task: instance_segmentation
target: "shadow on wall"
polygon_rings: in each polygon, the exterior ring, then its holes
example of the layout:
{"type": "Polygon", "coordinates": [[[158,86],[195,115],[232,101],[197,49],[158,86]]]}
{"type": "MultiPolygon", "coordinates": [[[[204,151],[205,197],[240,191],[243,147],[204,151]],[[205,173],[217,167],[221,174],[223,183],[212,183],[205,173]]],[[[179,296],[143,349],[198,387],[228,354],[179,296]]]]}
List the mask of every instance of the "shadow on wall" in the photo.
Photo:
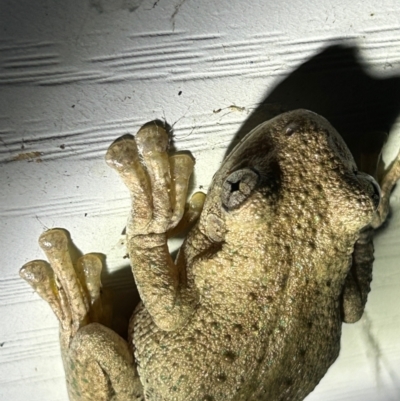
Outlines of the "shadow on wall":
{"type": "Polygon", "coordinates": [[[250,116],[236,135],[226,154],[228,154],[240,139],[259,124],[283,112],[300,108],[308,109],[325,117],[337,130],[345,140],[357,162],[359,163],[361,153],[379,153],[386,138],[384,133],[388,133],[400,112],[400,77],[381,79],[371,77],[364,70],[357,56],[357,48],[337,45],[329,47],[302,65],[273,89],[250,116]]]}

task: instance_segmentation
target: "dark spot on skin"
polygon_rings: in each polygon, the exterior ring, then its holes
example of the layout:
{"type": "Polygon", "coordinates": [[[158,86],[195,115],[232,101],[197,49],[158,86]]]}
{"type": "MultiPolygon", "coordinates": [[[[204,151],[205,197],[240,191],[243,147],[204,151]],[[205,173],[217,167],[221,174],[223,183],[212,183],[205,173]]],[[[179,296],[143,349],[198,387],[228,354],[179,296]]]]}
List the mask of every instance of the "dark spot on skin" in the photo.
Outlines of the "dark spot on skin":
{"type": "Polygon", "coordinates": [[[256,294],[252,293],[249,293],[248,295],[248,299],[251,301],[253,301],[257,299],[257,298],[256,294]]]}
{"type": "Polygon", "coordinates": [[[327,280],[326,282],[326,286],[329,287],[331,286],[331,280],[327,280]]]}
{"type": "Polygon", "coordinates": [[[234,352],[230,351],[226,351],[224,354],[224,360],[227,362],[232,363],[236,358],[236,354],[234,352]]]}
{"type": "Polygon", "coordinates": [[[301,357],[304,357],[306,353],[306,350],[304,349],[300,349],[299,354],[301,357]]]}
{"type": "Polygon", "coordinates": [[[71,108],[75,108],[75,104],[71,106],[71,108]]]}
{"type": "Polygon", "coordinates": [[[61,146],[60,144],[60,149],[64,150],[65,149],[65,145],[63,143],[61,146]]]}
{"type": "Polygon", "coordinates": [[[307,324],[308,328],[312,328],[313,324],[310,320],[307,324]]]}
{"type": "Polygon", "coordinates": [[[223,373],[220,374],[216,376],[216,380],[221,383],[221,382],[225,382],[227,378],[225,374],[223,373]]]}
{"type": "Polygon", "coordinates": [[[316,244],[314,242],[310,241],[308,243],[308,248],[311,250],[315,250],[316,248],[316,244]]]}
{"type": "Polygon", "coordinates": [[[178,94],[179,97],[182,93],[182,91],[179,91],[178,94]]]}
{"type": "Polygon", "coordinates": [[[293,385],[293,380],[290,378],[286,378],[285,380],[285,384],[289,387],[293,385]]]}
{"type": "Polygon", "coordinates": [[[218,329],[220,328],[220,324],[217,322],[213,322],[212,321],[211,326],[213,329],[218,329]]]}

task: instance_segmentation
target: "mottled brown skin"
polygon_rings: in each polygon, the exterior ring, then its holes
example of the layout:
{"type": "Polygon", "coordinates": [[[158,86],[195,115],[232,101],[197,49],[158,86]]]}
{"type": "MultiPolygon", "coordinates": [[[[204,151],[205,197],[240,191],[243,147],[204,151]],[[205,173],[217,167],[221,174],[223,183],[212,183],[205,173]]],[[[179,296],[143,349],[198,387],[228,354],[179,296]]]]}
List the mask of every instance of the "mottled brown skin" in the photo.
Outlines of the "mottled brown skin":
{"type": "Polygon", "coordinates": [[[390,191],[400,174],[400,156],[382,177],[383,201],[379,204],[379,187],[372,178],[358,171],[351,155],[340,136],[325,119],[309,111],[298,110],[283,114],[261,125],[247,135],[227,158],[213,179],[199,220],[189,233],[181,248],[176,261],[172,261],[167,248],[167,236],[181,220],[192,163],[190,157],[167,158],[168,136],[159,123],[146,124],[134,139],[125,137],[111,145],[106,160],[122,177],[132,196],[132,211],[127,227],[127,242],[133,272],[142,300],[131,319],[128,343],[106,326],[107,314],[90,300],[97,297],[85,290],[93,280],[79,276],[74,279],[72,265],[64,260],[58,269],[59,259],[67,254],[66,245],[58,245],[59,230],[50,230],[40,239],[56,277],[38,261],[25,265],[22,274],[52,306],[60,320],[63,355],[71,400],[224,401],[301,401],[312,391],[339,354],[342,321],[353,322],[361,317],[367,298],[372,271],[373,254],[372,231],[387,218],[390,191]],[[58,289],[58,303],[49,295],[50,280],[58,289]],[[69,284],[63,283],[65,270],[69,284]]]}

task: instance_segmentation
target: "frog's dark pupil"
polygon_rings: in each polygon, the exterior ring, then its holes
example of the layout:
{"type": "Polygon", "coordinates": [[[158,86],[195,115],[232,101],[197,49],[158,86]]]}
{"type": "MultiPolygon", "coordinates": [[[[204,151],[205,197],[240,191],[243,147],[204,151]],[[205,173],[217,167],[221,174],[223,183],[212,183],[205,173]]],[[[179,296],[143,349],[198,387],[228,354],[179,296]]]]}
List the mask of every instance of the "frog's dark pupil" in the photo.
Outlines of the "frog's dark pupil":
{"type": "Polygon", "coordinates": [[[229,182],[230,186],[231,184],[231,188],[230,192],[232,192],[230,193],[235,192],[240,190],[239,184],[240,186],[240,181],[236,182],[229,182]]]}

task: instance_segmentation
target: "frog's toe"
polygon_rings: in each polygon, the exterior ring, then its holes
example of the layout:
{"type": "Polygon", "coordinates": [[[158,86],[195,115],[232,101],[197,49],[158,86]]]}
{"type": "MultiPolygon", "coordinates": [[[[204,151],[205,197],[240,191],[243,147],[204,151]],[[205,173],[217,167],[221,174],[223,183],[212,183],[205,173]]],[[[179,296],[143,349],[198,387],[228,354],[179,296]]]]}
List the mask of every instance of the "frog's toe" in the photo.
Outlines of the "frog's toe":
{"type": "Polygon", "coordinates": [[[151,188],[149,178],[141,163],[137,145],[135,139],[130,135],[124,135],[112,143],[106,154],[106,161],[109,166],[116,170],[129,190],[132,200],[132,208],[134,212],[132,223],[134,227],[134,231],[139,233],[146,230],[152,218],[152,209],[151,188]]]}
{"type": "Polygon", "coordinates": [[[88,317],[89,305],[87,298],[84,293],[82,286],[78,278],[69,253],[68,244],[69,240],[67,234],[64,230],[55,228],[44,232],[39,239],[39,245],[45,253],[56,277],[56,282],[63,291],[59,293],[60,297],[60,301],[64,309],[70,309],[72,330],[72,335],[83,325],[86,323],[88,317]]]}
{"type": "Polygon", "coordinates": [[[169,141],[169,136],[165,128],[157,121],[148,123],[141,127],[136,136],[136,143],[151,185],[152,211],[152,220],[149,228],[149,232],[156,233],[165,233],[167,229],[172,216],[173,207],[172,184],[172,180],[168,153],[169,141]]]}
{"type": "MultiPolygon", "coordinates": [[[[189,181],[191,175],[194,167],[194,160],[192,156],[188,154],[183,153],[181,154],[176,154],[169,157],[171,180],[171,199],[173,210],[168,226],[168,230],[174,229],[182,219],[185,210],[189,181]]],[[[202,206],[204,202],[203,198],[198,193],[193,196],[188,205],[187,211],[185,215],[185,221],[189,226],[192,221],[197,219],[202,209],[202,206]]]]}
{"type": "Polygon", "coordinates": [[[22,278],[29,283],[38,295],[48,303],[60,322],[64,329],[68,329],[71,317],[69,308],[63,308],[64,305],[62,301],[65,297],[62,287],[58,286],[56,280],[53,270],[50,266],[49,263],[43,260],[35,260],[27,263],[20,269],[19,273],[22,278]]]}
{"type": "Polygon", "coordinates": [[[382,178],[380,183],[383,196],[385,196],[389,197],[392,190],[396,183],[400,178],[400,150],[399,152],[394,160],[385,171],[382,178]]]}
{"type": "Polygon", "coordinates": [[[78,278],[83,290],[83,294],[89,305],[89,321],[101,323],[110,328],[112,321],[112,310],[111,301],[109,298],[109,292],[102,290],[101,275],[103,263],[98,254],[90,253],[80,257],[77,262],[75,268],[78,278]]]}
{"type": "Polygon", "coordinates": [[[380,177],[379,182],[381,189],[381,201],[377,211],[371,224],[372,228],[376,228],[385,222],[389,213],[390,205],[390,196],[393,189],[397,182],[400,178],[400,150],[393,162],[386,168],[381,167],[380,177]]]}
{"type": "Polygon", "coordinates": [[[185,208],[184,213],[182,217],[177,219],[179,223],[176,225],[171,227],[170,231],[168,232],[168,236],[171,237],[178,235],[183,232],[191,228],[198,219],[203,209],[204,203],[207,196],[202,192],[197,192],[193,194],[188,203],[184,206],[185,208]]]}

